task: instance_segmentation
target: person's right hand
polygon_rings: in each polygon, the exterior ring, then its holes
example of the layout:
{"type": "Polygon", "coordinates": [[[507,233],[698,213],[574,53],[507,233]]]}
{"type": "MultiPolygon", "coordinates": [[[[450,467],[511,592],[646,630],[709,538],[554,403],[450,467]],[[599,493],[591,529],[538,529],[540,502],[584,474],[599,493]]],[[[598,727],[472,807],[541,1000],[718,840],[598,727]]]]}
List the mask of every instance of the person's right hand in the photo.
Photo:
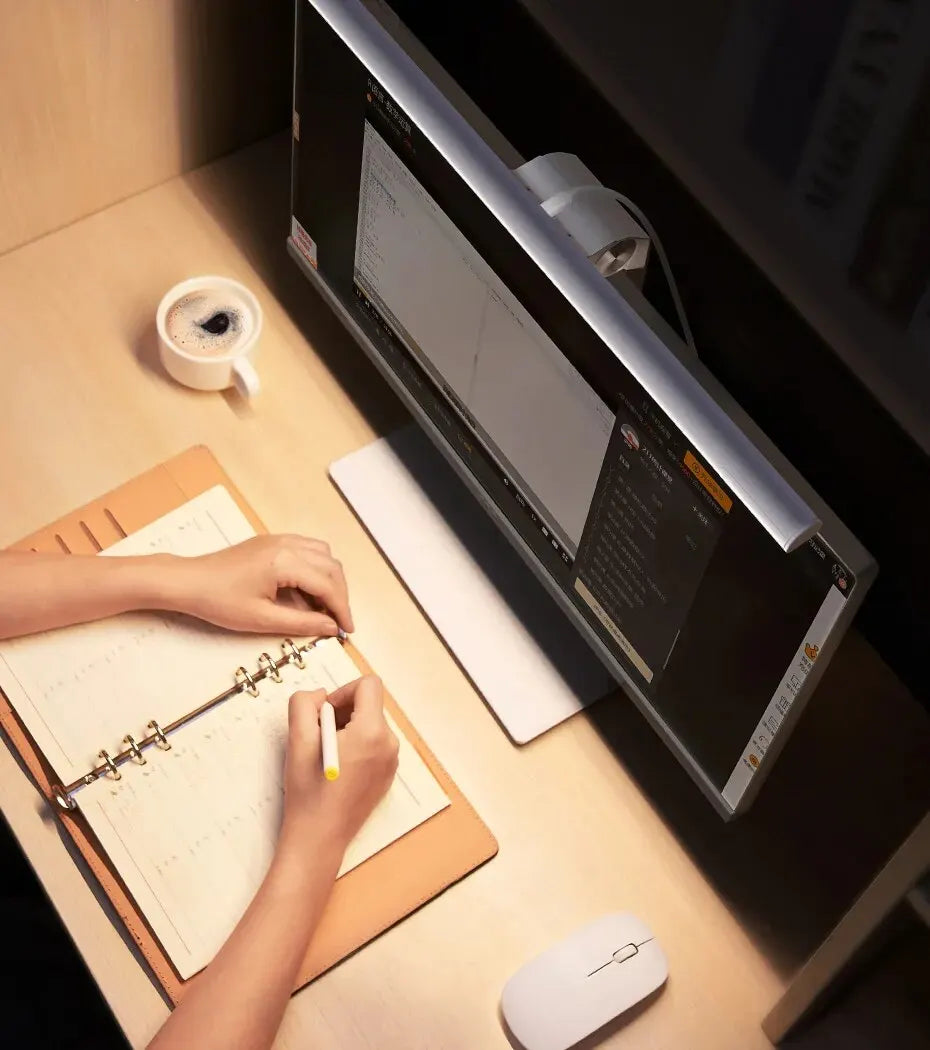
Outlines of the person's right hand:
{"type": "Polygon", "coordinates": [[[399,743],[384,718],[382,685],[375,676],[366,676],[339,689],[328,697],[322,691],[294,693],[289,708],[289,738],[285,775],[285,798],[282,841],[312,851],[321,844],[321,835],[343,852],[388,789],[397,769],[399,743]],[[322,768],[319,714],[322,703],[328,698],[336,710],[340,774],[335,781],[326,781],[322,768]]]}

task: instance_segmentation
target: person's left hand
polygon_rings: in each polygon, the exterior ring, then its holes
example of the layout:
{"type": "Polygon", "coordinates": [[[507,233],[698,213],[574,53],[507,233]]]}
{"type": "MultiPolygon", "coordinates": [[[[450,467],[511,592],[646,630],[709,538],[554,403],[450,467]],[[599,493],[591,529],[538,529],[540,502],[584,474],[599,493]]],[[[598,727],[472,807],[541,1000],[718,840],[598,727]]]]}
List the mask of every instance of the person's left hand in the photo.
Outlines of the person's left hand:
{"type": "Polygon", "coordinates": [[[342,565],[331,556],[329,545],[324,542],[295,535],[256,536],[219,552],[197,557],[176,559],[168,571],[167,588],[171,596],[171,608],[233,630],[301,636],[335,636],[340,628],[348,632],[354,629],[342,565]],[[298,590],[318,601],[328,612],[300,609],[280,599],[279,592],[288,589],[298,590]]]}

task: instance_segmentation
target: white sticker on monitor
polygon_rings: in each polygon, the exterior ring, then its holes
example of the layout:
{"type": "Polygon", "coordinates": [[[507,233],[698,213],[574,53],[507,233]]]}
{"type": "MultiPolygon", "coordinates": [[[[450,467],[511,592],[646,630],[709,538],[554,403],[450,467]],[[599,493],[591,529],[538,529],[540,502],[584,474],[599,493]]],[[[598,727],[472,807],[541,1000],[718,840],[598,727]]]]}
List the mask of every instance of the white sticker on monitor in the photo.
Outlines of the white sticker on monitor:
{"type": "Polygon", "coordinates": [[[317,247],[315,242],[297,220],[292,216],[291,231],[291,237],[296,246],[314,269],[318,269],[317,252],[317,247]]]}

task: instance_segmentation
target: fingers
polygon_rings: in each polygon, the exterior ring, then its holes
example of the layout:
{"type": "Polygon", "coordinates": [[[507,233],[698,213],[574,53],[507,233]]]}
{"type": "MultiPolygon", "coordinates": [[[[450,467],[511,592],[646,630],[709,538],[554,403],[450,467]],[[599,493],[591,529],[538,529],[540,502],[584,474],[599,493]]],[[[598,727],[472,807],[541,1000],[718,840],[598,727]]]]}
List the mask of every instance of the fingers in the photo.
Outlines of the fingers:
{"type": "Polygon", "coordinates": [[[321,540],[299,537],[299,539],[306,548],[312,551],[323,554],[327,556],[331,556],[331,550],[330,545],[326,542],[321,540]]]}
{"type": "Polygon", "coordinates": [[[319,599],[343,629],[349,631],[353,625],[348,603],[347,587],[341,570],[301,561],[295,564],[293,574],[298,588],[307,594],[319,599]]]}
{"type": "Polygon", "coordinates": [[[289,740],[292,746],[296,746],[302,750],[308,749],[316,753],[319,747],[320,736],[319,713],[326,696],[325,690],[319,689],[311,691],[298,691],[291,696],[288,709],[289,740]]]}
{"type": "Polygon", "coordinates": [[[383,702],[383,689],[379,678],[372,675],[367,675],[338,689],[328,697],[336,712],[338,725],[343,725],[350,720],[355,724],[368,727],[384,725],[383,702]]]}
{"type": "Polygon", "coordinates": [[[330,546],[327,542],[297,534],[285,534],[280,536],[281,539],[295,546],[304,548],[311,551],[329,556],[331,552],[330,546]]]}
{"type": "Polygon", "coordinates": [[[298,587],[302,591],[320,600],[333,615],[340,627],[347,631],[355,630],[349,605],[347,584],[341,564],[330,556],[327,550],[310,545],[322,541],[296,541],[289,552],[291,559],[280,583],[298,587]]]}
{"type": "Polygon", "coordinates": [[[296,608],[269,600],[262,604],[260,611],[256,614],[255,629],[268,633],[283,633],[287,635],[317,637],[335,637],[338,633],[339,627],[335,620],[326,613],[296,608]]]}
{"type": "Polygon", "coordinates": [[[367,675],[357,680],[354,696],[353,719],[361,723],[383,722],[383,689],[380,679],[373,675],[367,675]]]}

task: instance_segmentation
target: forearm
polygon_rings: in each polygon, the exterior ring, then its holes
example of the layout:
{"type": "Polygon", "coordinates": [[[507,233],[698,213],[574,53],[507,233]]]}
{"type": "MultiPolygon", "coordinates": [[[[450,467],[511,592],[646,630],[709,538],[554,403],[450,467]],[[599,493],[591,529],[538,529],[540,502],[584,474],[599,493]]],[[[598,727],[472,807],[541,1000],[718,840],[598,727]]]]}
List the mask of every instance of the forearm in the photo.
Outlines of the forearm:
{"type": "Polygon", "coordinates": [[[97,619],[136,609],[173,609],[177,603],[175,596],[178,559],[167,555],[122,558],[6,551],[0,553],[0,638],[8,638],[97,619]]]}
{"type": "Polygon", "coordinates": [[[312,867],[306,862],[307,850],[302,848],[299,862],[283,842],[259,892],[219,954],[202,974],[152,1042],[148,1050],[266,1050],[272,1044],[297,976],[298,970],[329,895],[341,861],[342,849],[324,841],[313,853],[312,867]]]}

